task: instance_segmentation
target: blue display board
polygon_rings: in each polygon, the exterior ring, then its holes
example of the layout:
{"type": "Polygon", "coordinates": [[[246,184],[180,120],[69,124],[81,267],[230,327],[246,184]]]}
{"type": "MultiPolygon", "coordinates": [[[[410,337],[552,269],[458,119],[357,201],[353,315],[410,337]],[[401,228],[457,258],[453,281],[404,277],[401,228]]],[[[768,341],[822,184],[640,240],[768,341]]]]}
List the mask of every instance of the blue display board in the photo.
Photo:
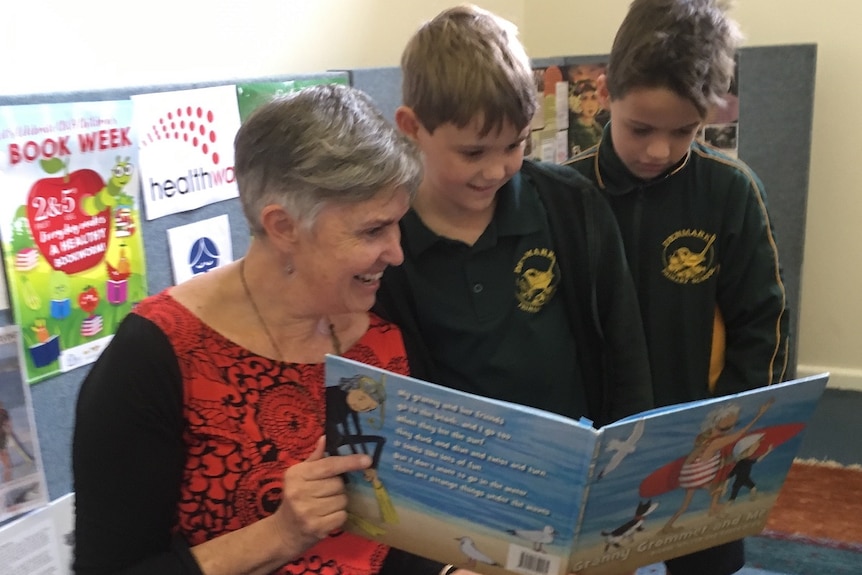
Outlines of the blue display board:
{"type": "MultiPolygon", "coordinates": [[[[785,275],[793,334],[797,331],[810,162],[815,70],[817,49],[814,44],[742,48],[739,59],[739,156],[754,169],[765,183],[785,275]]],[[[72,490],[71,449],[77,393],[89,365],[32,386],[35,413],[50,497],[54,499],[72,490]]],[[[227,79],[222,81],[90,91],[8,96],[0,96],[0,106],[4,105],[125,99],[135,94],[186,89],[227,84],[348,76],[353,85],[369,93],[385,115],[392,120],[401,97],[399,69],[394,67],[335,71],[312,75],[290,75],[260,78],[227,79]]],[[[248,248],[249,236],[238,200],[228,200],[192,211],[144,222],[143,227],[150,294],[172,285],[166,229],[228,213],[231,222],[234,257],[240,257],[248,248]]],[[[537,66],[601,60],[602,55],[592,56],[567,56],[536,60],[537,66]]],[[[793,337],[788,375],[796,376],[797,338],[793,337]]],[[[11,314],[0,311],[0,325],[11,323],[11,314]]]]}

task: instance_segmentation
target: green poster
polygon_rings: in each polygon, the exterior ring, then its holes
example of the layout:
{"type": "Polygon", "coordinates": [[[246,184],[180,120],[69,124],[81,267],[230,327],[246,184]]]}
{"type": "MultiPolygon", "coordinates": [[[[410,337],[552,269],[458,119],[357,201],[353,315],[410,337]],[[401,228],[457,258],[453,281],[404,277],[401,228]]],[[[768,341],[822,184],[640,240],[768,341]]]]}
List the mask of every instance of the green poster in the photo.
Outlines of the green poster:
{"type": "Polygon", "coordinates": [[[349,85],[349,80],[346,74],[341,76],[323,77],[312,77],[304,79],[297,79],[279,82],[261,82],[237,84],[237,97],[241,121],[243,121],[260,105],[279,95],[297,91],[303,88],[315,85],[332,83],[337,84],[349,85]]]}
{"type": "Polygon", "coordinates": [[[4,193],[0,208],[0,233],[12,316],[21,330],[24,370],[30,384],[95,361],[132,307],[147,295],[145,264],[138,200],[137,142],[132,131],[132,101],[44,104],[0,107],[0,184],[4,193]]]}

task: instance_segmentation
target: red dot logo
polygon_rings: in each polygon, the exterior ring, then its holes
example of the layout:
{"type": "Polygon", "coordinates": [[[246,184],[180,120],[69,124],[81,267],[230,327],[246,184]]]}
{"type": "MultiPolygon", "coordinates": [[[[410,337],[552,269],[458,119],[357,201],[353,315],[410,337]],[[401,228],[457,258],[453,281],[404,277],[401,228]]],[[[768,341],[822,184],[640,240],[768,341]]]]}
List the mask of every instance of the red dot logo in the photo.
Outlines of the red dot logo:
{"type": "Polygon", "coordinates": [[[218,138],[215,130],[212,125],[216,116],[213,111],[198,107],[186,106],[185,108],[179,107],[174,110],[168,111],[153,124],[151,129],[141,141],[142,147],[164,139],[178,141],[190,144],[204,155],[210,158],[214,165],[218,165],[221,159],[219,154],[206,143],[215,144],[218,138]]]}

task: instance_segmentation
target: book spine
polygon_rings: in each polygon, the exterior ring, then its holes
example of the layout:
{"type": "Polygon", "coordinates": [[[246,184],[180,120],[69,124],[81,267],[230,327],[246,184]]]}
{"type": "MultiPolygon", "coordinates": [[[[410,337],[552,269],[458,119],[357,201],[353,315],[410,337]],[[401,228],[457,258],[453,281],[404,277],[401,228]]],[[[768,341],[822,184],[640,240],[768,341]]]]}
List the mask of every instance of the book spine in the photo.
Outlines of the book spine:
{"type": "Polygon", "coordinates": [[[572,552],[576,551],[579,546],[580,535],[584,518],[586,506],[588,501],[596,470],[599,455],[601,451],[602,442],[604,435],[599,433],[594,446],[594,450],[590,460],[590,464],[588,474],[583,492],[582,499],[579,506],[577,521],[574,531],[574,539],[572,547],[572,552]]]}

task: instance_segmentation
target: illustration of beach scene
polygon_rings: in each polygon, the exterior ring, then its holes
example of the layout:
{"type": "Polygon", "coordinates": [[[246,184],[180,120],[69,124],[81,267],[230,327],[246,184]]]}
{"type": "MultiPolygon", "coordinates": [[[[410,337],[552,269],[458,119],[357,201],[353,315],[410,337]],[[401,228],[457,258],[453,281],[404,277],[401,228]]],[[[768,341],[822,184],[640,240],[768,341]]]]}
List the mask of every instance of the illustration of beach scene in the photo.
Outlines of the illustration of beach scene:
{"type": "Polygon", "coordinates": [[[748,393],[690,405],[692,409],[660,409],[603,428],[594,475],[590,482],[576,550],[570,567],[577,572],[603,575],[632,569],[761,531],[802,441],[805,428],[827,383],[826,374],[763,388],[748,393]],[[717,454],[709,454],[704,446],[711,443],[717,454]]]}

